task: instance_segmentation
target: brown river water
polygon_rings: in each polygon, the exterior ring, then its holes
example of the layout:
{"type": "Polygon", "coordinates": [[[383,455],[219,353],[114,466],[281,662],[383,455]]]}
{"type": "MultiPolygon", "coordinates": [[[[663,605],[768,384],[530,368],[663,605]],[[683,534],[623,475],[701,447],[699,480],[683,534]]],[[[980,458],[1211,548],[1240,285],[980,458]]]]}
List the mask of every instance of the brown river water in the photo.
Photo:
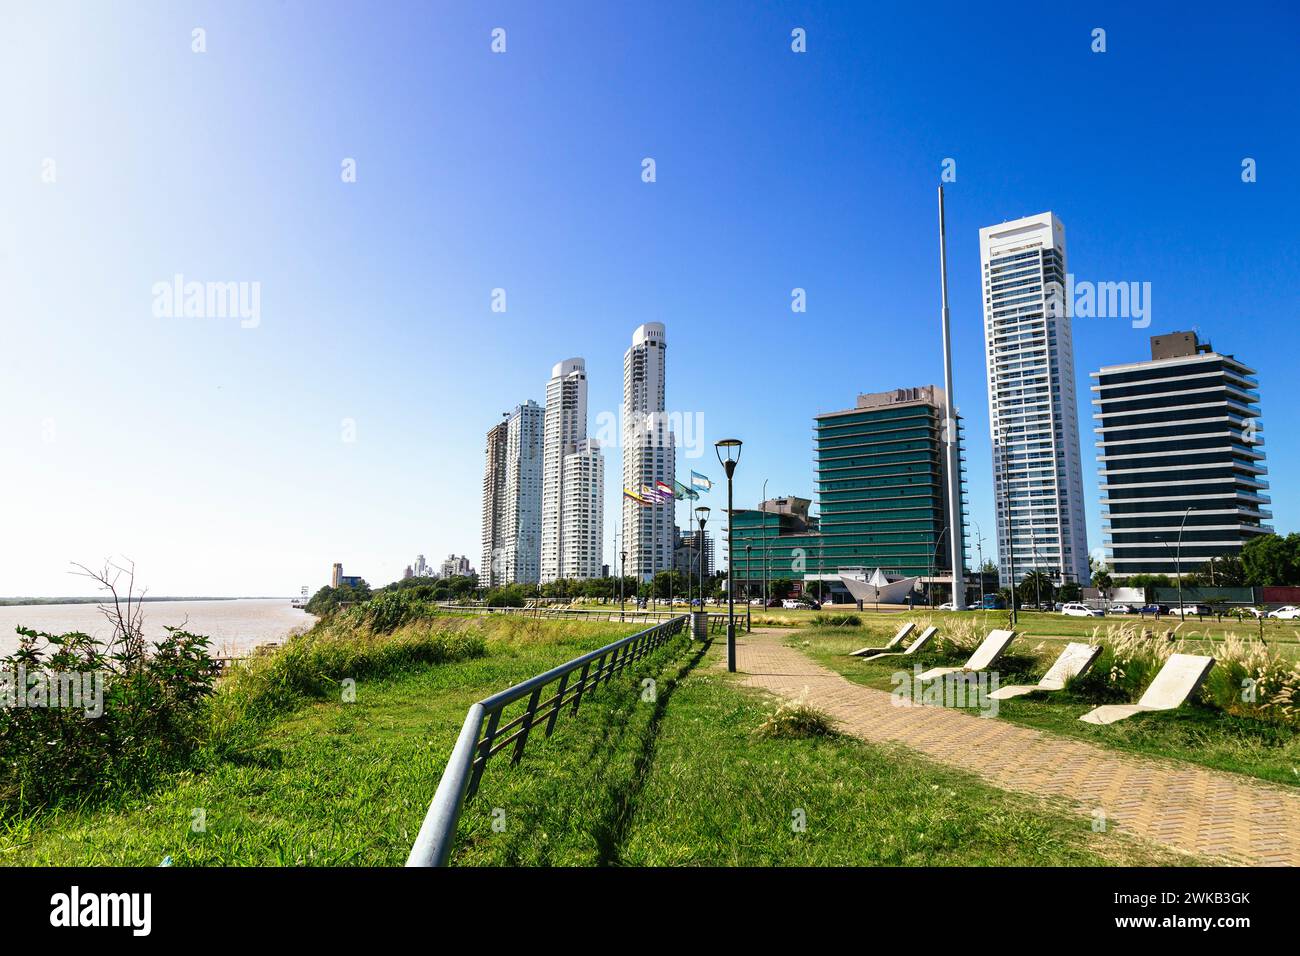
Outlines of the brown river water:
{"type": "MultiPolygon", "coordinates": [[[[185,625],[187,630],[212,638],[210,652],[215,656],[238,656],[259,644],[282,640],[291,633],[309,628],[316,618],[303,611],[292,608],[286,599],[254,599],[146,602],[143,606],[145,635],[153,641],[165,636],[164,625],[185,625]]],[[[19,645],[15,627],[20,625],[51,633],[82,631],[104,642],[113,633],[96,604],[62,604],[53,605],[0,606],[0,655],[11,653],[19,645]]]]}

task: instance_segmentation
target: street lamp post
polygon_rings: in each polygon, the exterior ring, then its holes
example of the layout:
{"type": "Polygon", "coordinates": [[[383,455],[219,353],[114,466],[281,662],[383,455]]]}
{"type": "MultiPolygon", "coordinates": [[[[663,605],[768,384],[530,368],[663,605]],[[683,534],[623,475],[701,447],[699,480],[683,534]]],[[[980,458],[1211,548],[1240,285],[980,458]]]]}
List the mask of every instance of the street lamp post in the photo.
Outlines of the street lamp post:
{"type": "MultiPolygon", "coordinates": [[[[707,625],[707,606],[705,601],[704,584],[704,566],[703,562],[705,526],[711,509],[707,506],[699,506],[694,510],[698,522],[699,566],[699,596],[701,604],[699,613],[705,615],[704,619],[707,625]]],[[[707,626],[705,632],[707,637],[707,626]]]]}
{"type": "MultiPolygon", "coordinates": [[[[1018,622],[1015,570],[1014,541],[1011,520],[1008,455],[1008,438],[1007,429],[1004,425],[1001,431],[1001,461],[1004,491],[1004,512],[1002,524],[1007,530],[1007,558],[1009,578],[1010,611],[1009,615],[1010,623],[1013,628],[1018,622]]],[[[1001,547],[1000,528],[999,526],[999,548],[1001,547]]]]}
{"type": "MultiPolygon", "coordinates": [[[[692,598],[693,580],[694,576],[693,571],[693,560],[691,553],[693,549],[690,545],[686,545],[687,567],[687,582],[688,586],[687,603],[688,614],[693,607],[692,598]]],[[[690,520],[688,515],[688,528],[690,525],[690,520]]]]}
{"type": "Polygon", "coordinates": [[[763,605],[766,611],[769,602],[768,589],[768,556],[769,552],[768,539],[766,528],[766,488],[768,479],[764,479],[762,490],[762,504],[760,504],[760,517],[762,522],[763,536],[763,605]]]}
{"type": "Polygon", "coordinates": [[[619,578],[620,588],[620,621],[625,620],[625,570],[627,553],[625,549],[620,552],[620,574],[619,578]]]}
{"type": "MultiPolygon", "coordinates": [[[[936,574],[937,558],[937,553],[945,535],[948,531],[948,527],[945,526],[936,540],[936,544],[932,554],[932,558],[930,566],[930,577],[929,588],[927,589],[928,605],[933,609],[933,595],[934,579],[936,574]]],[[[954,593],[956,588],[956,583],[954,578],[954,593]]],[[[957,605],[954,600],[954,607],[957,605]]]]}
{"type": "Polygon", "coordinates": [[[1178,590],[1179,612],[1180,619],[1185,619],[1185,614],[1182,593],[1181,566],[1181,542],[1186,521],[1188,516],[1193,509],[1192,506],[1188,506],[1183,515],[1180,525],[1176,548],[1175,559],[1176,573],[1178,584],[1178,590]]]}
{"type": "Polygon", "coordinates": [[[746,630],[748,634],[752,629],[751,622],[751,612],[752,602],[751,598],[752,586],[752,579],[750,569],[750,557],[752,548],[752,544],[747,543],[745,548],[746,556],[746,588],[745,592],[746,600],[746,630]]]}
{"type": "Polygon", "coordinates": [[[727,531],[728,545],[728,572],[727,583],[728,605],[727,645],[727,664],[729,672],[736,672],[735,649],[734,589],[734,498],[733,478],[743,446],[740,439],[724,439],[715,443],[715,452],[726,474],[728,487],[728,501],[727,505],[728,521],[727,531]]]}

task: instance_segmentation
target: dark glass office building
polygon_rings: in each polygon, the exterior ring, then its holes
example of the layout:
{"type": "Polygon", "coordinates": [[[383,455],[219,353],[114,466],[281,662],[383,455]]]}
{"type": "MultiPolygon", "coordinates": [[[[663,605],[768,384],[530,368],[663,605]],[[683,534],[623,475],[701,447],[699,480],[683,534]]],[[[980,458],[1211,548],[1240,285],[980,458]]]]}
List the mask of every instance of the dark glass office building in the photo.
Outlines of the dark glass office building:
{"type": "Polygon", "coordinates": [[[1103,523],[1109,561],[1116,577],[1140,573],[1183,574],[1195,571],[1212,558],[1238,552],[1252,537],[1273,530],[1264,523],[1270,518],[1258,385],[1253,369],[1199,341],[1195,332],[1177,332],[1151,338],[1151,360],[1107,367],[1092,373],[1094,398],[1103,523]]]}

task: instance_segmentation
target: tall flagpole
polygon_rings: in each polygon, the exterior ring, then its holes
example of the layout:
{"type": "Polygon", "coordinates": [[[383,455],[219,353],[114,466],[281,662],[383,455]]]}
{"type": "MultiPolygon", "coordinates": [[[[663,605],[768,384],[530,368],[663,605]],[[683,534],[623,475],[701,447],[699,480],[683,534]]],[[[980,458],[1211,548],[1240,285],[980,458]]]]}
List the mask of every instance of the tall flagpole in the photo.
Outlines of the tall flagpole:
{"type": "Polygon", "coordinates": [[[946,256],[945,210],[942,183],[938,186],[942,324],[945,400],[945,423],[948,513],[952,574],[952,598],[954,609],[965,610],[964,545],[964,528],[962,520],[959,432],[954,405],[946,256]]]}

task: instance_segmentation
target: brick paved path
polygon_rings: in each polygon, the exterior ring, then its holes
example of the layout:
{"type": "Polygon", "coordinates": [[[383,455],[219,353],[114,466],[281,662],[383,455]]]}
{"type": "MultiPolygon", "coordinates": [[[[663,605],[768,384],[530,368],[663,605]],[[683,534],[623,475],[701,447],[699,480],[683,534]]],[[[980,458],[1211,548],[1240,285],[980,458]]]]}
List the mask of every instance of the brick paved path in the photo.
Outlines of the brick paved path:
{"type": "Polygon", "coordinates": [[[1000,788],[1071,801],[1083,815],[1102,809],[1110,826],[1178,850],[1250,865],[1300,865],[1300,793],[1240,776],[1175,762],[1164,762],[1106,749],[1082,741],[945,708],[896,706],[889,693],[855,684],[782,643],[790,631],[771,631],[737,636],[737,669],[743,683],[792,700],[806,692],[806,701],[836,718],[842,730],[867,741],[899,743],[951,766],[970,771],[1000,788]]]}

